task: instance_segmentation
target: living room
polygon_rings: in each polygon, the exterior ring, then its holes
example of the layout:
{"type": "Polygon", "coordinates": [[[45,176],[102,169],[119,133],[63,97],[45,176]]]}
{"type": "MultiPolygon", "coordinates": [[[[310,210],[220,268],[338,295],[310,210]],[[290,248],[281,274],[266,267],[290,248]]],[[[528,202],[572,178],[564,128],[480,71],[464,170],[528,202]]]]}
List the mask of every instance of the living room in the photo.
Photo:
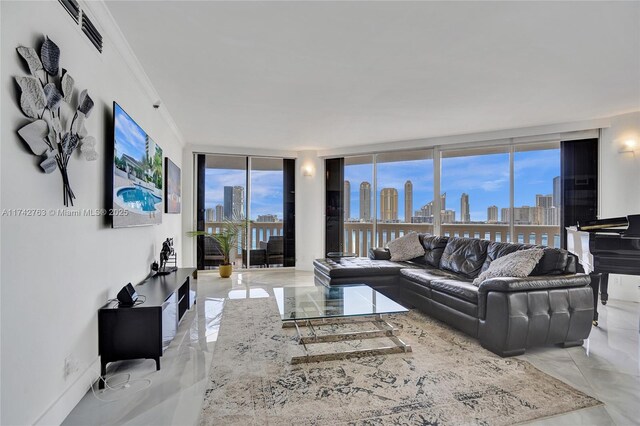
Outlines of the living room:
{"type": "Polygon", "coordinates": [[[0,424],[52,424],[639,424],[640,415],[640,191],[640,2],[308,2],[3,0],[0,5],[2,99],[1,114],[0,424]]]}

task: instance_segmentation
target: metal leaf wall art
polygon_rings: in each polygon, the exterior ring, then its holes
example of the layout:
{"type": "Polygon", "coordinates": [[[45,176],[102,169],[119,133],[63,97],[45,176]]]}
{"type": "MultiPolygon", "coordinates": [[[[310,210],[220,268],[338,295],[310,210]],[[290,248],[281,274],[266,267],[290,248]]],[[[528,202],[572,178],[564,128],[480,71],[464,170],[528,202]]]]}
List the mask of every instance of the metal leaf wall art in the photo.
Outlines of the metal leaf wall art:
{"type": "Polygon", "coordinates": [[[33,120],[18,130],[19,136],[26,142],[33,154],[40,157],[40,167],[44,173],[53,173],[56,169],[60,171],[63,183],[63,198],[65,206],[73,205],[75,197],[70,185],[68,173],[68,165],[73,153],[78,147],[82,158],[88,161],[95,161],[98,155],[95,149],[96,139],[88,135],[85,125],[86,119],[90,116],[94,103],[86,89],[81,91],[74,106],[74,89],[75,81],[64,68],[60,77],[60,49],[50,38],[45,37],[38,56],[36,49],[20,46],[16,50],[26,63],[31,75],[14,77],[21,89],[20,106],[24,115],[33,120]]]}

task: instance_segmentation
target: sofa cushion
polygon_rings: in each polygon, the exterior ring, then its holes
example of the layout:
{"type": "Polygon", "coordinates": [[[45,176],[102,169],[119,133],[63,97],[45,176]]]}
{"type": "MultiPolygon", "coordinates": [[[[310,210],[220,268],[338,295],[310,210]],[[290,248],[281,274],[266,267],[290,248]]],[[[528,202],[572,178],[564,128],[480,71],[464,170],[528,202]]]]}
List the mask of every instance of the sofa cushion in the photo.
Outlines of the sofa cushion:
{"type": "Polygon", "coordinates": [[[369,258],[373,260],[390,260],[391,256],[390,251],[386,248],[369,248],[368,255],[369,258]]]}
{"type": "Polygon", "coordinates": [[[314,262],[314,267],[323,274],[332,278],[357,277],[374,275],[379,276],[388,276],[399,275],[399,271],[404,268],[410,268],[412,265],[399,262],[394,262],[383,260],[373,260],[366,258],[343,258],[331,259],[316,259],[314,262]]]}
{"type": "Polygon", "coordinates": [[[387,246],[391,255],[390,260],[393,261],[406,261],[425,255],[425,250],[420,241],[418,234],[415,232],[410,232],[389,242],[387,246]]]}
{"type": "Polygon", "coordinates": [[[466,238],[450,237],[442,255],[439,265],[439,269],[453,272],[461,275],[465,278],[472,279],[478,275],[486,258],[489,242],[484,240],[466,238]]]}
{"type": "Polygon", "coordinates": [[[564,274],[569,262],[570,253],[564,249],[554,248],[544,248],[543,256],[540,260],[535,268],[530,275],[534,276],[547,275],[557,275],[564,274]]]}
{"type": "Polygon", "coordinates": [[[400,272],[401,276],[420,284],[427,285],[433,280],[441,279],[446,278],[456,278],[452,274],[438,269],[401,269],[400,272]]]}
{"type": "Polygon", "coordinates": [[[487,255],[481,269],[481,273],[487,270],[492,262],[496,259],[516,251],[522,249],[522,245],[520,244],[501,242],[490,242],[487,248],[487,255]]]}
{"type": "Polygon", "coordinates": [[[438,267],[443,253],[448,241],[448,237],[438,236],[432,236],[426,235],[422,237],[422,244],[425,250],[424,259],[426,264],[437,268],[438,267]]]}
{"type": "Polygon", "coordinates": [[[433,280],[429,283],[429,287],[431,287],[432,291],[438,291],[460,298],[472,303],[477,304],[478,302],[478,288],[469,281],[460,279],[436,279],[438,280],[433,280]]]}
{"type": "Polygon", "coordinates": [[[519,250],[500,257],[494,260],[486,270],[482,272],[473,282],[474,285],[480,285],[484,280],[496,277],[528,277],[543,256],[543,249],[539,248],[524,250],[519,250]]]}

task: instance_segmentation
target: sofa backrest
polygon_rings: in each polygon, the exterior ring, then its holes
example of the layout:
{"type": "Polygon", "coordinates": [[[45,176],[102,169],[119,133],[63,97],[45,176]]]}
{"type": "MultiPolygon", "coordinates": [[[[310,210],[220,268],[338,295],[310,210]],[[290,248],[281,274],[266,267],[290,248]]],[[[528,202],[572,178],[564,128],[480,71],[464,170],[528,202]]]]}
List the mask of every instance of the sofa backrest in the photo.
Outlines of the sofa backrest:
{"type": "Polygon", "coordinates": [[[577,273],[577,261],[572,254],[563,249],[544,247],[526,244],[495,242],[490,242],[487,248],[487,255],[480,272],[484,272],[489,266],[493,260],[516,251],[538,247],[543,248],[544,252],[542,258],[531,273],[530,276],[551,275],[558,275],[568,273],[577,273]]]}
{"type": "MultiPolygon", "coordinates": [[[[571,272],[566,269],[570,264],[569,259],[571,255],[567,250],[556,248],[551,248],[545,247],[543,256],[531,273],[530,276],[551,275],[558,275],[566,273],[576,273],[575,269],[571,272]]],[[[576,265],[571,264],[574,268],[576,265]]]]}
{"type": "Polygon", "coordinates": [[[423,235],[421,238],[421,243],[425,250],[424,260],[426,264],[437,268],[439,266],[441,258],[448,241],[448,237],[444,236],[440,236],[423,235]]]}
{"type": "Polygon", "coordinates": [[[438,267],[443,270],[447,270],[470,279],[475,278],[480,272],[487,255],[487,248],[490,242],[485,240],[467,238],[449,237],[438,267]]]}

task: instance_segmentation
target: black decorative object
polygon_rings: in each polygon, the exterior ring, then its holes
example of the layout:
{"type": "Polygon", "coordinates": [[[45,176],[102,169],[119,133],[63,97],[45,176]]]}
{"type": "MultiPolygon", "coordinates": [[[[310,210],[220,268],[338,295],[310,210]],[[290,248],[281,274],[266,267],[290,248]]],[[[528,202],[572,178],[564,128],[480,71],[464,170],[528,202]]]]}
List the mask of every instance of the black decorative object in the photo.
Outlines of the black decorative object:
{"type": "Polygon", "coordinates": [[[134,305],[138,298],[137,293],[130,282],[121,289],[117,295],[117,298],[119,302],[120,306],[129,307],[134,305]]]}
{"type": "Polygon", "coordinates": [[[72,107],[74,79],[63,69],[60,77],[60,48],[46,36],[38,54],[34,48],[19,46],[17,51],[27,64],[31,76],[14,77],[21,89],[20,106],[25,115],[33,120],[18,130],[18,134],[27,144],[34,155],[41,157],[40,166],[45,173],[51,173],[58,167],[63,181],[63,198],[65,206],[73,205],[75,195],[71,189],[68,174],[68,163],[75,149],[79,146],[82,156],[88,161],[96,160],[95,138],[88,136],[84,123],[90,114],[94,103],[86,90],[81,92],[76,109],[72,107]]]}
{"type": "Polygon", "coordinates": [[[173,238],[167,238],[163,243],[162,248],[160,254],[160,266],[157,275],[166,275],[171,273],[177,270],[177,256],[175,251],[173,247],[173,238]],[[174,263],[172,267],[167,268],[167,263],[174,263]]]}

